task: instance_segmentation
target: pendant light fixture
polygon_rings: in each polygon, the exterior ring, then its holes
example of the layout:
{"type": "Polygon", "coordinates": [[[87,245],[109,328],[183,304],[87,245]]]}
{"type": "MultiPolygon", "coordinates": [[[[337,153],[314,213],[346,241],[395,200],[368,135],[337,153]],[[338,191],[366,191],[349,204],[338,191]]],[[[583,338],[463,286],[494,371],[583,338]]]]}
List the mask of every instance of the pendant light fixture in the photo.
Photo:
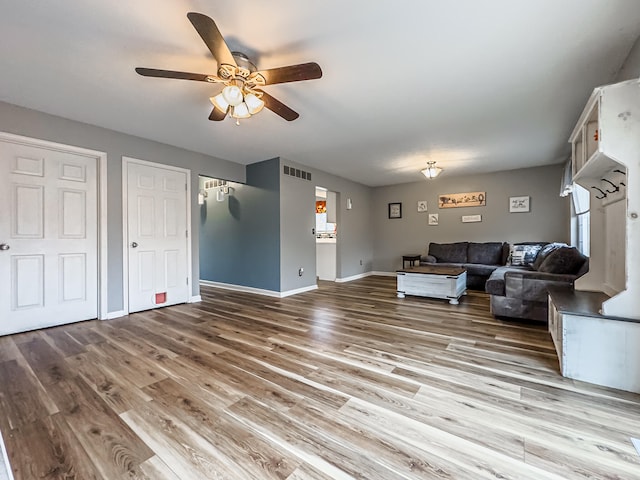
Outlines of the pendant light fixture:
{"type": "Polygon", "coordinates": [[[426,169],[421,170],[421,172],[425,177],[429,179],[433,179],[437,177],[443,170],[443,169],[435,166],[436,161],[431,161],[427,162],[428,166],[426,169]]]}

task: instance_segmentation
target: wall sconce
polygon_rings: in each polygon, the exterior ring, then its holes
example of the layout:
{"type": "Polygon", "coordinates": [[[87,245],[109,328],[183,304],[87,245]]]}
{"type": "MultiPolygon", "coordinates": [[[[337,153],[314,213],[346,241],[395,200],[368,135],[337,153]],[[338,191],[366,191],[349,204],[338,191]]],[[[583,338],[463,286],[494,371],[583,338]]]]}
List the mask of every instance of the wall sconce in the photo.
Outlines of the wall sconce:
{"type": "Polygon", "coordinates": [[[198,194],[198,203],[199,205],[203,205],[205,202],[205,200],[208,196],[208,192],[206,190],[202,189],[201,189],[198,194]]]}
{"type": "Polygon", "coordinates": [[[351,210],[352,208],[352,202],[351,198],[347,198],[346,204],[346,208],[347,210],[351,210]]]}

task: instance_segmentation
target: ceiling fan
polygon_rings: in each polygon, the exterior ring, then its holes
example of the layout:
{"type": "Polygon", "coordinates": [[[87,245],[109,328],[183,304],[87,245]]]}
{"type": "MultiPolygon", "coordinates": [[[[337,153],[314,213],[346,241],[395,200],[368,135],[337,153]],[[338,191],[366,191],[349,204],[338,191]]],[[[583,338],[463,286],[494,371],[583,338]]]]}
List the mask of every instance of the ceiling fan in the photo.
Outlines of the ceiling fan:
{"type": "Polygon", "coordinates": [[[312,62],[264,70],[258,70],[243,53],[231,52],[213,19],[200,13],[191,12],[186,15],[212,54],[218,65],[217,75],[193,73],[137,67],[135,71],[142,76],[200,81],[219,84],[222,90],[210,99],[214,106],[208,120],[221,121],[229,114],[239,124],[238,119],[248,118],[265,107],[289,122],[298,118],[299,114],[266,92],[262,88],[268,85],[321,78],[323,72],[317,63],[312,62]]]}

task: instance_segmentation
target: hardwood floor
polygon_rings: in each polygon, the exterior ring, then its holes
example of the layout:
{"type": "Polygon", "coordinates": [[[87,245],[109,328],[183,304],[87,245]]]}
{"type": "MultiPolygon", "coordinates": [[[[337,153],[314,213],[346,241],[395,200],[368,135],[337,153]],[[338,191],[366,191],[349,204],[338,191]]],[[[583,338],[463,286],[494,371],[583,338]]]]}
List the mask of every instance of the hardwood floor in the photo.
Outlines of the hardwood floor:
{"type": "Polygon", "coordinates": [[[486,295],[470,293],[455,307],[444,301],[412,297],[396,299],[394,277],[371,277],[345,284],[322,283],[318,291],[278,299],[203,287],[203,303],[164,308],[106,322],[93,321],[0,338],[0,425],[16,479],[262,479],[274,478],[295,480],[356,478],[371,479],[507,479],[640,478],[640,460],[628,437],[640,437],[640,396],[561,378],[551,338],[543,326],[496,321],[490,314],[486,295]]]}

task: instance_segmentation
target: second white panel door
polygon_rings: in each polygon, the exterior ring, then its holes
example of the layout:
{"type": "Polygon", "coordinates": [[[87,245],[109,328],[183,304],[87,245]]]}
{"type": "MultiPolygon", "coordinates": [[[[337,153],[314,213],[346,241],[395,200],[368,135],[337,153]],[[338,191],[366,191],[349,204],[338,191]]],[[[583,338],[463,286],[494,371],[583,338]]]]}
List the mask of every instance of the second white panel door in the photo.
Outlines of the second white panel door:
{"type": "Polygon", "coordinates": [[[187,302],[189,298],[187,244],[188,240],[187,211],[187,176],[185,172],[131,162],[127,162],[128,261],[129,313],[158,307],[187,302]]]}

